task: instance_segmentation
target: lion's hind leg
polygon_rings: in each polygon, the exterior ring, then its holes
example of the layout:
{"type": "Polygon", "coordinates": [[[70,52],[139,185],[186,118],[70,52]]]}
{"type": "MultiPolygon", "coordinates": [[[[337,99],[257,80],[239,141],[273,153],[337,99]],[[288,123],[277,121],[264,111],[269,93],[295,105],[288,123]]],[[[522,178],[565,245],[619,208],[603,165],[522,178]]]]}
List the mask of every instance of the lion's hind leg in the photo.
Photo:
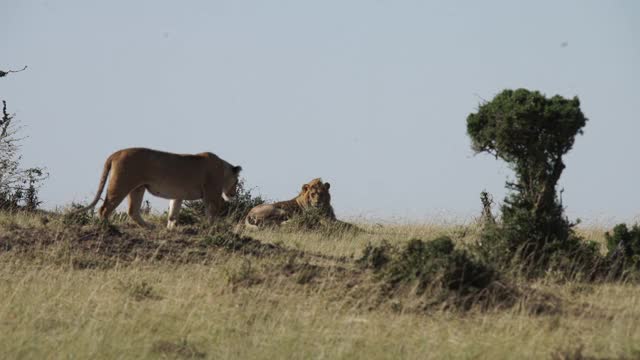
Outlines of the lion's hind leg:
{"type": "Polygon", "coordinates": [[[289,214],[286,210],[276,207],[272,204],[263,204],[255,207],[251,210],[245,219],[245,225],[254,229],[271,226],[276,226],[281,224],[289,218],[289,214]]]}
{"type": "Polygon", "coordinates": [[[148,228],[151,226],[144,221],[141,215],[141,208],[145,191],[145,186],[139,186],[129,193],[129,201],[128,214],[133,221],[137,224],[142,227],[148,228]]]}
{"type": "Polygon", "coordinates": [[[104,201],[99,211],[99,216],[102,221],[107,221],[112,213],[117,208],[127,195],[127,193],[120,193],[107,191],[104,201]]]}

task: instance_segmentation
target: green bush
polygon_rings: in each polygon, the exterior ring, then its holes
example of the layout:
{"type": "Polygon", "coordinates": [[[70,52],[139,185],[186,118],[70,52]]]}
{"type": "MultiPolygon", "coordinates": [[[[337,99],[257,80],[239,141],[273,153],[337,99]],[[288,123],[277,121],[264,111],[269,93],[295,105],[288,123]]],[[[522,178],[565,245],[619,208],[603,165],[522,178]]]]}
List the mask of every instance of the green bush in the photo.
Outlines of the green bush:
{"type": "Polygon", "coordinates": [[[247,187],[244,179],[241,179],[238,184],[236,195],[230,202],[226,202],[224,208],[222,209],[221,216],[235,223],[244,219],[250,210],[254,207],[265,203],[265,200],[260,196],[252,193],[253,189],[247,187]]]}
{"type": "Polygon", "coordinates": [[[356,260],[357,264],[364,268],[370,268],[375,270],[379,270],[391,261],[391,253],[393,249],[389,243],[385,239],[381,244],[377,245],[367,244],[364,249],[363,254],[360,258],[356,260]]]}
{"type": "MultiPolygon", "coordinates": [[[[576,234],[570,228],[568,237],[563,241],[550,241],[542,244],[540,248],[531,249],[532,242],[524,242],[518,247],[513,247],[518,233],[511,228],[507,228],[502,224],[486,224],[482,229],[476,242],[469,245],[470,251],[484,263],[492,264],[495,269],[501,272],[528,277],[540,276],[552,273],[566,279],[592,280],[607,273],[606,260],[600,253],[600,244],[594,241],[586,241],[576,234]]],[[[528,220],[524,219],[521,223],[528,224],[528,220]]],[[[524,225],[521,230],[525,229],[524,225]]]]}
{"type": "Polygon", "coordinates": [[[384,240],[379,246],[367,245],[362,257],[358,259],[357,263],[364,267],[373,269],[378,275],[385,285],[388,291],[400,290],[407,287],[415,289],[416,295],[422,296],[427,306],[446,306],[450,305],[460,308],[469,308],[478,303],[483,306],[499,297],[512,292],[506,285],[499,288],[492,286],[499,277],[497,271],[473,258],[465,251],[456,249],[450,237],[440,237],[430,241],[424,241],[417,239],[411,239],[402,249],[395,249],[384,240]]]}
{"type": "Polygon", "coordinates": [[[565,242],[559,243],[550,243],[543,251],[549,255],[545,271],[551,274],[560,275],[562,279],[569,280],[575,280],[592,281],[609,275],[609,269],[607,260],[601,255],[599,242],[593,241],[587,241],[575,235],[571,235],[565,242]]]}
{"type": "MultiPolygon", "coordinates": [[[[253,207],[265,203],[265,201],[261,196],[257,196],[252,193],[253,189],[247,188],[245,180],[241,179],[238,184],[236,195],[230,202],[225,202],[219,214],[222,218],[232,223],[236,223],[242,220],[253,207]]],[[[205,206],[203,200],[196,200],[194,201],[185,201],[182,209],[179,215],[178,223],[182,225],[192,225],[203,222],[205,215],[205,206]]]]}
{"type": "Polygon", "coordinates": [[[622,223],[615,226],[610,234],[608,231],[605,235],[608,252],[608,257],[612,263],[613,266],[620,264],[623,268],[640,268],[640,227],[637,223],[629,229],[626,224],[622,223]]]}
{"type": "Polygon", "coordinates": [[[468,293],[485,288],[494,280],[496,273],[488,267],[474,260],[465,251],[457,250],[449,237],[441,237],[427,242],[417,239],[411,240],[399,254],[396,258],[391,261],[387,267],[386,276],[389,283],[393,285],[410,282],[417,282],[417,290],[419,294],[424,292],[428,287],[433,286],[462,293],[468,293]]]}

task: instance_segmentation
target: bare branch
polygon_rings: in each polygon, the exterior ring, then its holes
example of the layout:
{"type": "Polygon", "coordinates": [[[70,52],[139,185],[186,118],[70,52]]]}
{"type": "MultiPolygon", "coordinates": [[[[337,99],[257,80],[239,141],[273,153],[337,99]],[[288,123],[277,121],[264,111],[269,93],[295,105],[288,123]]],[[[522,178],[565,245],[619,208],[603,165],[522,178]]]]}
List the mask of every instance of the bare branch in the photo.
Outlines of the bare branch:
{"type": "Polygon", "coordinates": [[[473,95],[474,95],[480,99],[482,100],[482,103],[480,104],[484,104],[488,103],[488,101],[477,93],[474,92],[473,95]]]}
{"type": "Polygon", "coordinates": [[[27,68],[26,64],[22,69],[18,70],[12,70],[4,71],[0,70],[0,77],[3,77],[9,74],[10,73],[15,73],[23,71],[27,69],[27,68]]]}

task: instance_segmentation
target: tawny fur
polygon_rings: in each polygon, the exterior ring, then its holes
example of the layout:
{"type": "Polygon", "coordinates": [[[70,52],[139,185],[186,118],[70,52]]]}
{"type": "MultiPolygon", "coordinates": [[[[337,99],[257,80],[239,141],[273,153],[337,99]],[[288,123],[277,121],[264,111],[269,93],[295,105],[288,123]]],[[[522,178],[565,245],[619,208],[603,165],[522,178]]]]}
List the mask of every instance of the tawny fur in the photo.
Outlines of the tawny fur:
{"type": "Polygon", "coordinates": [[[330,203],[331,197],[329,191],[330,183],[323,183],[321,179],[317,178],[302,186],[301,192],[294,198],[290,200],[267,204],[258,205],[250,210],[244,221],[244,225],[253,228],[268,225],[280,225],[291,217],[302,212],[307,209],[314,208],[319,209],[326,214],[326,216],[332,220],[336,219],[334,211],[330,203]]]}
{"type": "Polygon", "coordinates": [[[170,227],[175,226],[181,200],[190,200],[203,199],[210,221],[216,216],[223,202],[223,193],[232,198],[236,192],[238,177],[241,167],[233,166],[212,153],[186,154],[176,154],[143,148],[129,148],[114,152],[106,160],[96,195],[92,202],[86,207],[76,212],[82,212],[95,207],[109,179],[105,199],[99,211],[100,219],[107,219],[125,197],[129,196],[129,206],[128,213],[132,220],[141,226],[147,226],[140,214],[140,210],[145,190],[157,196],[178,201],[178,209],[173,209],[168,225],[170,227]]]}

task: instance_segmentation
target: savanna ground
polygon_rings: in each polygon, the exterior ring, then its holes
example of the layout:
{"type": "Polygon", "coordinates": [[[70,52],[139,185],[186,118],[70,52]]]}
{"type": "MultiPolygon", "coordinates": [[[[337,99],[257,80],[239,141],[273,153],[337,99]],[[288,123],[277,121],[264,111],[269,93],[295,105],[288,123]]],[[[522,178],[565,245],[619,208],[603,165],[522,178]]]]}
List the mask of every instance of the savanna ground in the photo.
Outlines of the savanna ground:
{"type": "MultiPolygon", "coordinates": [[[[437,304],[410,284],[390,290],[376,272],[358,262],[368,244],[380,244],[384,240],[400,247],[413,238],[428,239],[447,234],[460,248],[474,239],[478,225],[389,225],[359,224],[364,231],[294,231],[286,229],[245,232],[246,237],[234,236],[225,229],[184,226],[174,231],[166,231],[161,216],[152,216],[156,230],[142,230],[117,217],[114,227],[92,223],[82,225],[56,214],[5,214],[0,214],[0,351],[1,358],[318,358],[393,359],[485,358],[489,359],[550,358],[557,359],[640,358],[640,287],[633,283],[585,283],[564,280],[552,274],[537,280],[523,280],[515,286],[528,289],[501,306],[499,299],[489,306],[454,307],[445,300],[437,304]]],[[[579,228],[588,238],[603,241],[605,228],[579,228]]]]}

